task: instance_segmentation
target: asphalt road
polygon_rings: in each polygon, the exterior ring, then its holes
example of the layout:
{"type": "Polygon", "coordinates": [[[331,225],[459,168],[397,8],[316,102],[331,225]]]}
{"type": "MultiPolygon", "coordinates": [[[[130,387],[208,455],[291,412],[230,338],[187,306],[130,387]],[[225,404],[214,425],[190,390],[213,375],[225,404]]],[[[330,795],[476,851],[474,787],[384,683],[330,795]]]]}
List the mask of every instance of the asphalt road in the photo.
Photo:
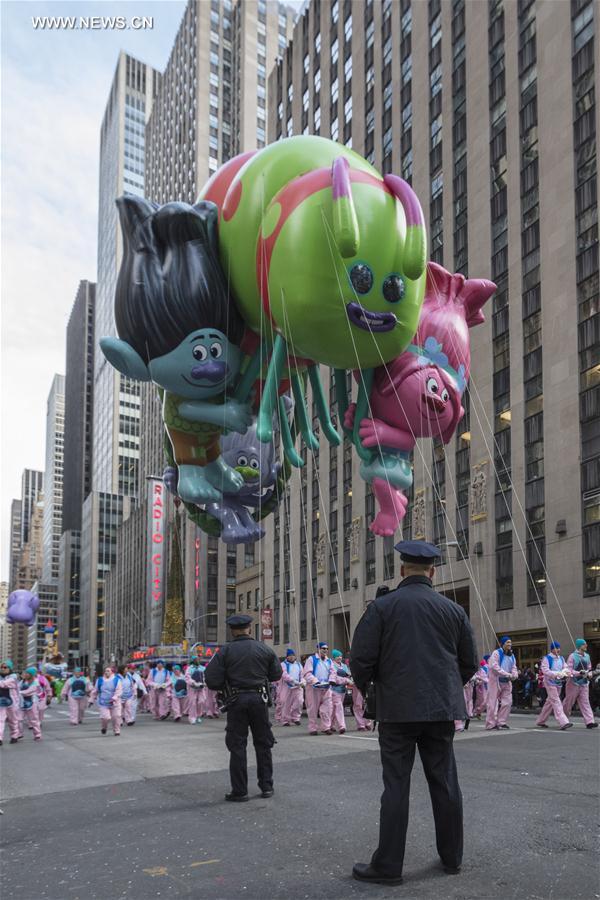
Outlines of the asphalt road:
{"type": "Polygon", "coordinates": [[[419,762],[415,764],[403,885],[392,888],[359,884],[350,878],[353,861],[368,861],[376,840],[381,779],[377,739],[350,731],[344,736],[309,738],[305,728],[276,728],[275,766],[276,794],[270,801],[255,797],[247,804],[227,804],[222,799],[228,785],[222,721],[206,722],[199,726],[154,722],[144,715],[120,737],[100,736],[97,716],[90,716],[81,728],[69,726],[64,707],[53,707],[45,724],[44,741],[34,744],[29,733],[19,745],[3,745],[1,752],[2,896],[14,900],[151,900],[155,898],[287,898],[375,897],[548,900],[555,898],[590,900],[600,897],[598,857],[598,730],[586,731],[579,718],[569,732],[535,730],[530,716],[512,716],[510,732],[485,733],[477,721],[455,743],[465,808],[465,859],[461,875],[447,877],[437,865],[430,800],[419,762]]]}

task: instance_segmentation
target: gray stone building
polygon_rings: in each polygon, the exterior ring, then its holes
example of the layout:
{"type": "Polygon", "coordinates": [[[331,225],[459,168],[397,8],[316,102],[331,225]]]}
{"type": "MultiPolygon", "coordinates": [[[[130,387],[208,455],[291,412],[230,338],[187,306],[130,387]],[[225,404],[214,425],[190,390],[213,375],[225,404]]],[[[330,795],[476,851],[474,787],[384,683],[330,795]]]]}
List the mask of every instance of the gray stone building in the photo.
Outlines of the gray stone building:
{"type": "MultiPolygon", "coordinates": [[[[538,660],[551,636],[568,646],[572,637],[585,636],[599,657],[600,531],[600,351],[598,307],[597,157],[598,13],[592,2],[557,3],[387,0],[362,3],[311,1],[297,22],[292,42],[269,78],[269,141],[293,134],[318,133],[353,147],[384,172],[395,172],[413,183],[429,225],[429,257],[454,272],[494,279],[499,288],[486,307],[486,323],[472,332],[472,365],[465,417],[447,447],[419,440],[414,452],[414,484],[403,529],[404,536],[425,537],[446,547],[436,584],[468,609],[482,649],[492,649],[496,633],[512,633],[521,662],[538,660]]],[[[360,480],[356,453],[330,447],[322,438],[317,458],[309,451],[306,472],[291,481],[289,506],[282,505],[263,544],[261,594],[274,611],[275,649],[281,654],[288,643],[306,653],[318,637],[343,648],[378,583],[395,584],[400,564],[389,539],[373,538],[368,527],[374,515],[373,495],[360,480]]],[[[246,594],[237,603],[249,606],[246,594]]]]}

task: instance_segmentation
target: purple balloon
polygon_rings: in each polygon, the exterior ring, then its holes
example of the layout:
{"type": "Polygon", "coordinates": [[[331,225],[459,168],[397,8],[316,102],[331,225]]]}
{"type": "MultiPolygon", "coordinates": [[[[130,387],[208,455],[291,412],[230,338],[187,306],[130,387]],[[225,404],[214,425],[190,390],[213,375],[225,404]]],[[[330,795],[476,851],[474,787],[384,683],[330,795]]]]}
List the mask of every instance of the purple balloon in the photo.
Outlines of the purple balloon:
{"type": "Polygon", "coordinates": [[[27,590],[16,590],[10,594],[8,599],[6,621],[9,624],[23,623],[30,626],[34,624],[37,612],[40,602],[38,597],[27,590]]]}

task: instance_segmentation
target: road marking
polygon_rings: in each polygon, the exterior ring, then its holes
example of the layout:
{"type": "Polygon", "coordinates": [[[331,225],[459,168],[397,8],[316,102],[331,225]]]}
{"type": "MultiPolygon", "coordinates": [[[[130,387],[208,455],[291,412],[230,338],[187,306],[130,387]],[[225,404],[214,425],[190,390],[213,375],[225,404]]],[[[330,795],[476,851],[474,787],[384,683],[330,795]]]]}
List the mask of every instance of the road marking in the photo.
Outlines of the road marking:
{"type": "Polygon", "coordinates": [[[159,866],[147,869],[144,869],[143,872],[153,877],[167,875],[169,870],[165,867],[159,866]]]}
{"type": "Polygon", "coordinates": [[[210,860],[200,861],[190,864],[190,867],[197,867],[212,864],[219,863],[221,859],[212,859],[210,860]]]}
{"type": "Polygon", "coordinates": [[[108,801],[109,804],[112,804],[124,802],[133,802],[137,799],[135,798],[126,798],[122,799],[112,800],[108,801]]]}
{"type": "Polygon", "coordinates": [[[354,735],[350,734],[343,735],[338,735],[344,739],[354,739],[361,740],[378,741],[378,738],[374,737],[370,737],[354,735]]]}

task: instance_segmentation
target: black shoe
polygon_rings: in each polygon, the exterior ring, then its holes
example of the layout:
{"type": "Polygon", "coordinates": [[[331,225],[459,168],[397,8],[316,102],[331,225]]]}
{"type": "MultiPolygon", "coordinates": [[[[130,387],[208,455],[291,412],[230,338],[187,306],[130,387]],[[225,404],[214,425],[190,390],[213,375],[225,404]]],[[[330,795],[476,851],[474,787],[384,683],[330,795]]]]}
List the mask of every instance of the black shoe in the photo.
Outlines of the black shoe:
{"type": "Polygon", "coordinates": [[[573,723],[569,722],[568,723],[561,727],[560,730],[566,730],[572,727],[573,727],[573,723]]]}
{"type": "Polygon", "coordinates": [[[274,794],[274,790],[273,789],[269,789],[267,790],[263,790],[261,793],[261,797],[265,799],[271,798],[274,794]]]}
{"type": "Polygon", "coordinates": [[[548,727],[546,724],[542,723],[536,723],[536,727],[540,728],[544,728],[547,729],[548,727]]]}
{"type": "Polygon", "coordinates": [[[501,730],[510,730],[510,726],[503,724],[504,725],[500,725],[499,728],[501,730]]]}
{"type": "Polygon", "coordinates": [[[296,722],[294,722],[294,725],[299,726],[300,726],[301,722],[300,724],[300,721],[296,722]]]}
{"type": "Polygon", "coordinates": [[[442,866],[445,873],[449,875],[455,875],[459,874],[461,870],[461,866],[448,866],[443,863],[442,862],[442,866]]]}
{"type": "Polygon", "coordinates": [[[14,744],[18,742],[18,738],[11,738],[10,740],[10,744],[14,744]]]}
{"type": "Polygon", "coordinates": [[[233,802],[245,802],[249,800],[248,794],[237,794],[232,792],[225,795],[225,800],[233,802]]]}
{"type": "Polygon", "coordinates": [[[131,721],[133,722],[128,722],[127,725],[129,727],[135,725],[135,722],[131,721]]]}
{"type": "Polygon", "coordinates": [[[598,727],[598,723],[594,722],[586,725],[586,728],[589,729],[597,728],[598,727]]]}
{"type": "Polygon", "coordinates": [[[358,863],[353,866],[352,875],[355,880],[388,885],[397,885],[402,884],[403,880],[401,875],[393,876],[387,876],[379,872],[369,864],[363,863],[358,863]]]}
{"type": "Polygon", "coordinates": [[[103,728],[102,727],[101,732],[104,736],[107,732],[107,729],[106,728],[103,728]]]}

